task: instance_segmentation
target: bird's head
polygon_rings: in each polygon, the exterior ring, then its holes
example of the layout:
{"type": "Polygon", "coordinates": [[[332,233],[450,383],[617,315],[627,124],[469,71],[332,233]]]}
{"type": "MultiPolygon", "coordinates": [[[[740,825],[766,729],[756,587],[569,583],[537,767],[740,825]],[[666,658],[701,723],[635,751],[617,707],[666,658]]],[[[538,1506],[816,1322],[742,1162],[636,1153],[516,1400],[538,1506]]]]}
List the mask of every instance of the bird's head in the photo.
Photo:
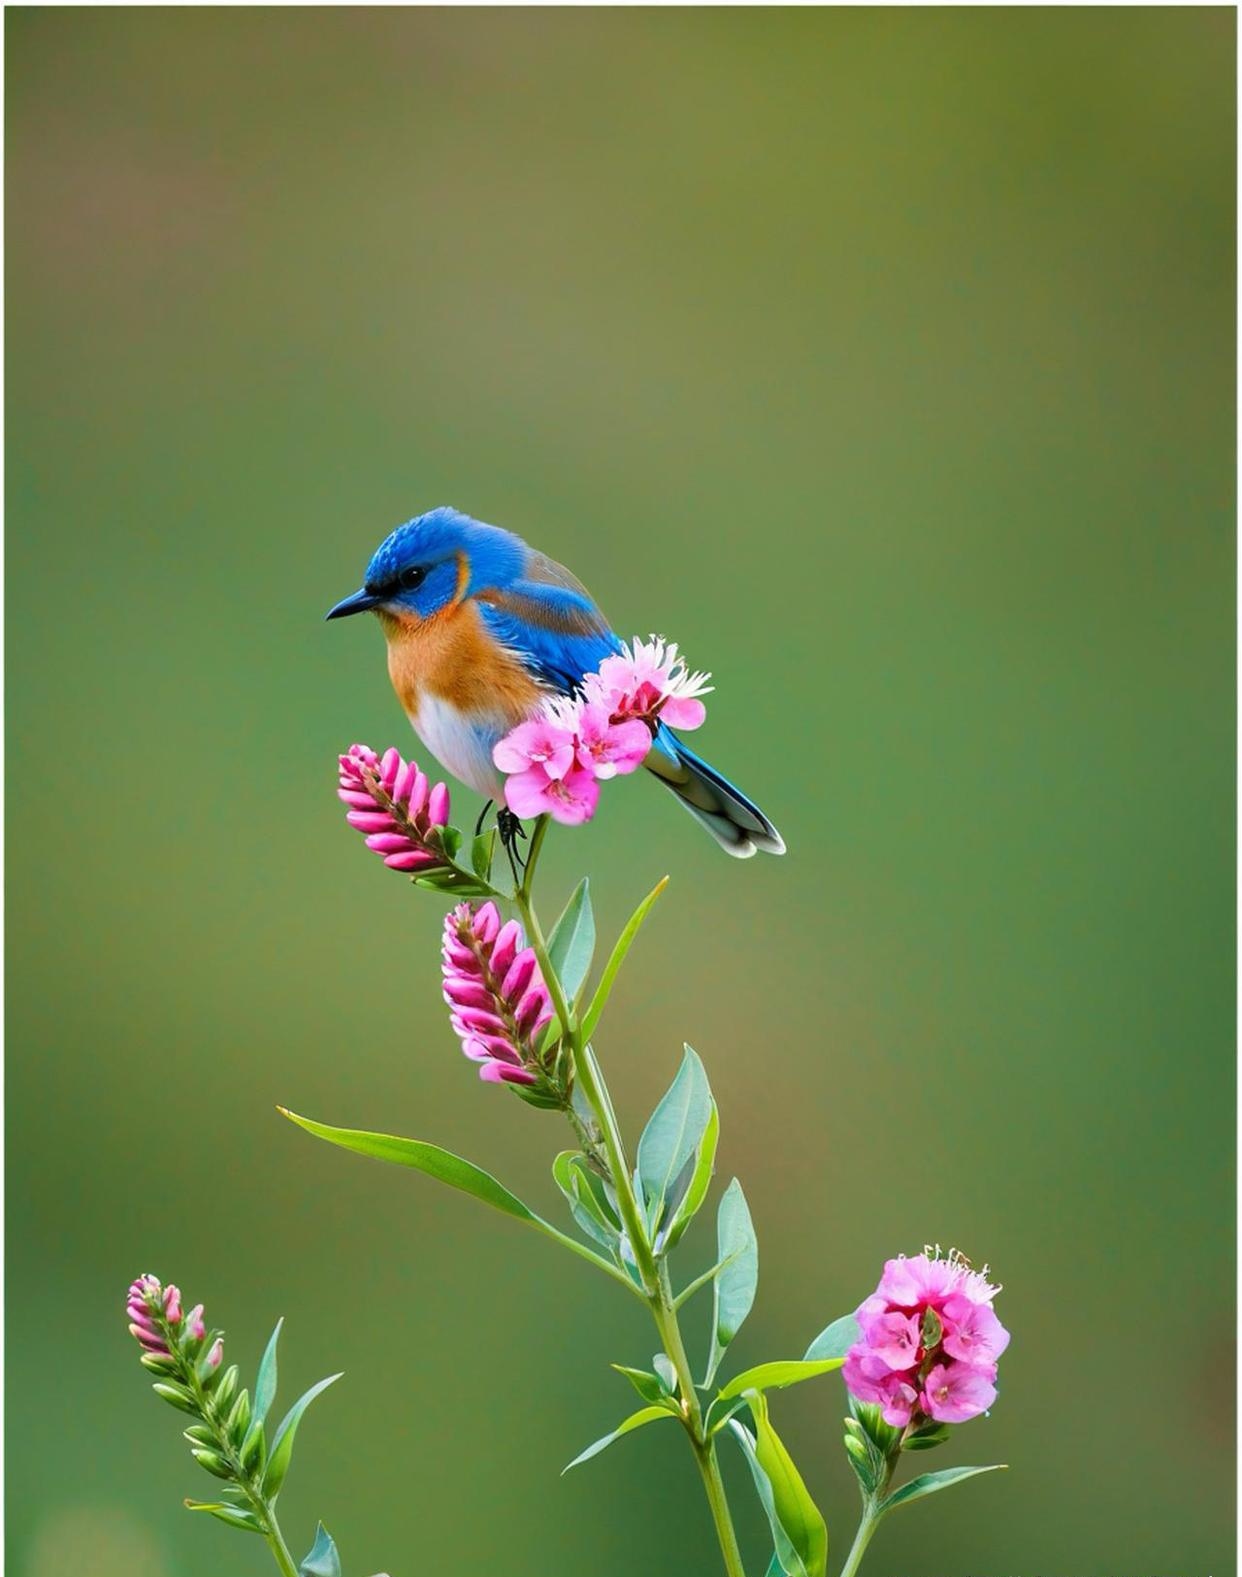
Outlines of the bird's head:
{"type": "Polygon", "coordinates": [[[328,620],[372,610],[401,623],[421,622],[485,589],[505,587],[520,577],[529,552],[519,538],[501,529],[481,523],[447,506],[438,507],[399,526],[381,543],[369,562],[362,587],[328,610],[328,620]]]}

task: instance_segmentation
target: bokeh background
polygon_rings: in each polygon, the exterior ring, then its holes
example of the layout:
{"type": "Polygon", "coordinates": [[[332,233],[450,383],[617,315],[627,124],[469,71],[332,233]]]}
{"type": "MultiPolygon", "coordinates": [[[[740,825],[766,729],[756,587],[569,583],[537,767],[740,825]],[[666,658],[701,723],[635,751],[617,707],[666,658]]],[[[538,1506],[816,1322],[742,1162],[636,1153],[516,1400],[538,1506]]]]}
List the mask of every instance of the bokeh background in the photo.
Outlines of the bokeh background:
{"type": "MultiPolygon", "coordinates": [[[[205,1301],[247,1366],[283,1312],[287,1386],[342,1368],[347,1378],[309,1415],[282,1510],[299,1549],[323,1513],[352,1573],[714,1573],[708,1519],[681,1439],[652,1431],[562,1481],[558,1469],[633,1402],[607,1361],[644,1362],[654,1346],[640,1311],[576,1261],[434,1183],[314,1145],[273,1107],[433,1138],[473,1156],[549,1212],[560,1126],[472,1077],[437,997],[440,902],[385,873],[341,823],[332,756],[353,739],[409,745],[373,625],[320,623],[392,524],[442,501],[518,530],[580,572],[622,631],[665,630],[718,679],[702,747],[772,811],[792,852],[736,866],[647,781],[621,784],[589,831],[555,836],[544,901],[589,870],[609,931],[660,873],[674,875],[599,1042],[632,1135],[693,1040],[723,1107],[722,1174],[743,1177],[761,1238],[761,1294],[734,1361],[791,1355],[872,1288],[884,1256],[938,1239],[993,1265],[1014,1336],[994,1417],[963,1429],[940,1463],[1007,1460],[1013,1468],[892,1519],[873,1548],[874,1577],[1230,1573],[1232,1556],[1234,17],[1230,10],[833,11],[8,10],[9,1568],[18,1577],[214,1577],[265,1571],[266,1550],[179,1509],[207,1487],[137,1366],[120,1312],[127,1280],[149,1267],[205,1301]]],[[[773,1412],[845,1550],[856,1513],[835,1377],[777,1398],[773,1412]]],[[[738,1463],[729,1467],[753,1571],[763,1570],[764,1530],[738,1463]]],[[[708,1263],[708,1223],[686,1240],[691,1270],[708,1263]]]]}

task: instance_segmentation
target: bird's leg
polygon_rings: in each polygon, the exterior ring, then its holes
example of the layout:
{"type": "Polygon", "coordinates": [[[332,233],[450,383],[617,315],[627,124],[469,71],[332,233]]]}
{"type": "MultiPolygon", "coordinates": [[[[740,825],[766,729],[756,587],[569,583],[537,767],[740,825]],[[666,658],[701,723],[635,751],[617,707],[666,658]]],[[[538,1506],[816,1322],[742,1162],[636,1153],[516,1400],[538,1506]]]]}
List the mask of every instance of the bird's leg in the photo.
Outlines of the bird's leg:
{"type": "Polygon", "coordinates": [[[482,808],[477,819],[474,831],[474,835],[476,838],[481,835],[486,818],[494,803],[493,799],[489,798],[485,803],[482,808]]]}
{"type": "Polygon", "coordinates": [[[520,887],[525,866],[516,849],[516,843],[519,838],[525,839],[527,834],[522,822],[515,814],[506,807],[502,807],[497,814],[497,825],[501,843],[508,857],[515,884],[520,887]]]}

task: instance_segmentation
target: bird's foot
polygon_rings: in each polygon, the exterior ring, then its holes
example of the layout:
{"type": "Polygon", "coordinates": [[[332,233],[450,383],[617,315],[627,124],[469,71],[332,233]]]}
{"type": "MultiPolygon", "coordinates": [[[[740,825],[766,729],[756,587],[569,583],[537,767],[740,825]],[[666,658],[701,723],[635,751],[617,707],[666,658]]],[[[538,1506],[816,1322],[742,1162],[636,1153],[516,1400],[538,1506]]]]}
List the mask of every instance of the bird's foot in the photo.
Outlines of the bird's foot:
{"type": "Polygon", "coordinates": [[[501,844],[508,858],[515,883],[520,886],[525,868],[525,862],[517,848],[518,841],[526,839],[528,835],[521,819],[506,807],[501,807],[497,813],[497,826],[501,844]]]}
{"type": "Polygon", "coordinates": [[[477,839],[481,834],[487,817],[494,804],[494,800],[490,798],[484,804],[477,819],[474,830],[474,835],[477,839]]]}

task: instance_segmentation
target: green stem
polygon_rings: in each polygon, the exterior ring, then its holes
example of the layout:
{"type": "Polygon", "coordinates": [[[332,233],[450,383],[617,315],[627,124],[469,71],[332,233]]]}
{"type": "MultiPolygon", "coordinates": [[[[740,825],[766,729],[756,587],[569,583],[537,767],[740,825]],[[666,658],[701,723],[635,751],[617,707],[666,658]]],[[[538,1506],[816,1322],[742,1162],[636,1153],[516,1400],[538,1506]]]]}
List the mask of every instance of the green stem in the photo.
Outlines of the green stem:
{"type": "Polygon", "coordinates": [[[868,1500],[865,1505],[854,1540],[841,1573],[841,1577],[855,1577],[861,1563],[863,1555],[881,1519],[875,1514],[874,1501],[868,1500]]]}
{"type": "Polygon", "coordinates": [[[577,1081],[599,1127],[622,1220],[647,1301],[667,1356],[677,1374],[683,1424],[690,1438],[713,1519],[728,1577],[745,1577],[745,1571],[729,1508],[713,1440],[704,1435],[702,1410],[681,1331],[666,1262],[657,1260],[649,1242],[646,1225],[636,1196],[617,1119],[603,1077],[583,1037],[582,1028],[549,957],[546,941],[531,898],[533,880],[548,824],[547,816],[540,818],[533,833],[523,879],[514,896],[559,1021],[577,1081]]]}

